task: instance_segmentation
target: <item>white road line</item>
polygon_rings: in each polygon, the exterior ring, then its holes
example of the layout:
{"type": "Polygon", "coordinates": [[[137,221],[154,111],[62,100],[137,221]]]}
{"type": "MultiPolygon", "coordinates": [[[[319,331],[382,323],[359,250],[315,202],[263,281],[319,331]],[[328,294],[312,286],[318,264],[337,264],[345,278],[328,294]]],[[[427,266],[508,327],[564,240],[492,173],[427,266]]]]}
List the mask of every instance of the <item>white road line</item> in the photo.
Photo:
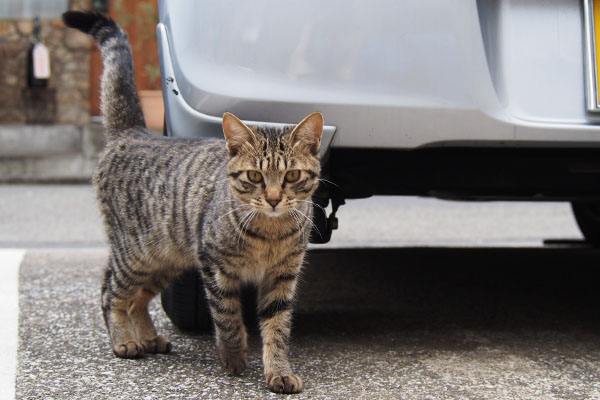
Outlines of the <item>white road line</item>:
{"type": "Polygon", "coordinates": [[[16,249],[0,249],[0,273],[2,278],[0,280],[0,398],[5,399],[15,399],[15,387],[17,360],[18,332],[18,316],[19,312],[18,301],[18,285],[19,267],[24,256],[26,250],[16,249]]]}

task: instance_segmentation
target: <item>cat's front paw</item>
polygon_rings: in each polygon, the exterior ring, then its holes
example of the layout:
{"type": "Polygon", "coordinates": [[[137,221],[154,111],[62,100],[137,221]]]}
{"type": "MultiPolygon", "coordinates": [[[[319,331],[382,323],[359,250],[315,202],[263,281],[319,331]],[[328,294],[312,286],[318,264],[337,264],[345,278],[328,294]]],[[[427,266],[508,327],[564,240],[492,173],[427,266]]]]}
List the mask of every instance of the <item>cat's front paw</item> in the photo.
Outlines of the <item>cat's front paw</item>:
{"type": "Polygon", "coordinates": [[[300,393],[303,389],[303,383],[302,379],[298,376],[293,374],[267,374],[266,378],[268,387],[270,391],[277,393],[282,393],[289,394],[300,393]]]}
{"type": "Polygon", "coordinates": [[[168,339],[163,336],[158,335],[152,338],[143,340],[142,344],[146,353],[167,353],[171,352],[172,348],[172,344],[168,339]]]}
{"type": "Polygon", "coordinates": [[[122,343],[114,345],[113,348],[115,355],[121,358],[139,358],[145,356],[145,350],[142,344],[135,341],[127,341],[126,343],[122,343]]]}
{"type": "Polygon", "coordinates": [[[220,356],[221,362],[225,369],[230,373],[234,375],[239,375],[246,369],[248,365],[247,358],[247,350],[235,353],[231,353],[224,350],[220,350],[220,356]]]}

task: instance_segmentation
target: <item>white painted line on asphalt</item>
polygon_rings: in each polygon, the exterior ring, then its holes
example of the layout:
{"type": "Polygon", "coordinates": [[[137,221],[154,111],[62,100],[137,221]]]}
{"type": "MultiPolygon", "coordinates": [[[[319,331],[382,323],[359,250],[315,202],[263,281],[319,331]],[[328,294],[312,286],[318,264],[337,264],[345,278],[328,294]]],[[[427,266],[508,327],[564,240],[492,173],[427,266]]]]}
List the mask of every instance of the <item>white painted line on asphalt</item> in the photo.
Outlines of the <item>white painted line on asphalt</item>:
{"type": "Polygon", "coordinates": [[[0,272],[3,276],[0,280],[0,398],[5,399],[15,399],[15,387],[17,360],[18,332],[18,316],[19,312],[18,301],[18,285],[19,267],[25,254],[25,250],[17,249],[0,249],[0,272]]]}

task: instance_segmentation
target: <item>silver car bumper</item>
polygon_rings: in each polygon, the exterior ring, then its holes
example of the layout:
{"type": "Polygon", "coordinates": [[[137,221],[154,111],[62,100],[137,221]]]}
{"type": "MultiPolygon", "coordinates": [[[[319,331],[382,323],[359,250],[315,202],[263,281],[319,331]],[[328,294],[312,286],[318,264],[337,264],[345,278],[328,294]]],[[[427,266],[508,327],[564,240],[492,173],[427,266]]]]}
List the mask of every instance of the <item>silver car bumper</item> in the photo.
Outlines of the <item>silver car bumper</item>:
{"type": "Polygon", "coordinates": [[[266,123],[297,123],[311,111],[321,111],[325,116],[327,127],[323,147],[404,148],[457,146],[600,147],[600,119],[586,109],[583,1],[566,0],[545,1],[533,0],[460,0],[349,2],[344,0],[289,2],[268,1],[235,2],[181,0],[176,2],[160,1],[159,44],[168,131],[175,136],[220,136],[220,115],[228,110],[245,120],[266,123]]]}

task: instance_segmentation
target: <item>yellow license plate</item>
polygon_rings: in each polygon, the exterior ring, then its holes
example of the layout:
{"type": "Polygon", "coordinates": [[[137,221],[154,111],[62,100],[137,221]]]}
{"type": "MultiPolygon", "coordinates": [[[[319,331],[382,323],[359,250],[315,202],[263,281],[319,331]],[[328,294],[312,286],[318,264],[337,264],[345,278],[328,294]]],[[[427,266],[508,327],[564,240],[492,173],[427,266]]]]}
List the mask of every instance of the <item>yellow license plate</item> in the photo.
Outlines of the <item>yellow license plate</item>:
{"type": "Polygon", "coordinates": [[[597,61],[600,56],[600,0],[583,0],[584,12],[585,51],[586,81],[586,103],[588,111],[596,112],[600,112],[600,99],[599,95],[600,91],[600,63],[597,61]]]}
{"type": "Polygon", "coordinates": [[[596,90],[596,103],[600,103],[598,96],[600,85],[600,79],[597,78],[600,77],[600,70],[599,68],[600,64],[598,61],[598,55],[600,55],[600,1],[592,0],[593,10],[593,17],[594,25],[593,23],[594,37],[594,48],[595,60],[594,64],[596,76],[595,88],[596,90]]]}

